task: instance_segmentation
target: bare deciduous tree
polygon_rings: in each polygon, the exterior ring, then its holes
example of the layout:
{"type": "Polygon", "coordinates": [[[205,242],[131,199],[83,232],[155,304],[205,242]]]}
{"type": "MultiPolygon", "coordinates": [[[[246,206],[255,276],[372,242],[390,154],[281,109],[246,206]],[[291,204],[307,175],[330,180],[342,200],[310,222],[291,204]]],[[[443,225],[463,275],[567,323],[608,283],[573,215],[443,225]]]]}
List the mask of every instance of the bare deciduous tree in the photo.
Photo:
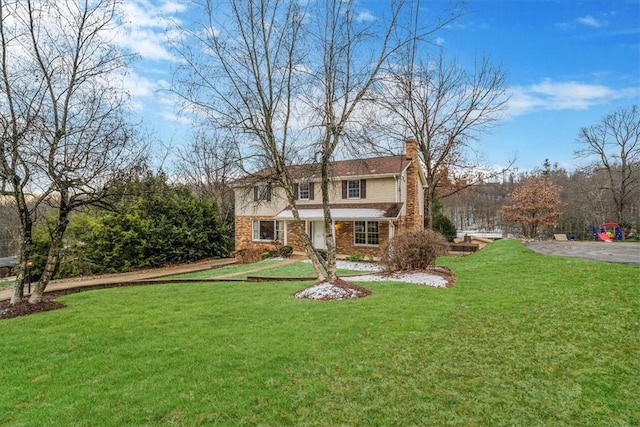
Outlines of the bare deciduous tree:
{"type": "Polygon", "coordinates": [[[234,195],[230,184],[231,180],[238,178],[240,171],[240,159],[239,144],[231,135],[219,136],[212,136],[205,133],[198,133],[191,143],[179,150],[178,155],[179,161],[177,167],[178,173],[183,181],[194,189],[198,195],[214,200],[227,231],[233,233],[234,221],[234,195]]]}
{"type": "MultiPolygon", "coordinates": [[[[398,22],[406,5],[406,0],[391,1],[386,18],[364,19],[357,12],[357,3],[335,0],[313,3],[277,0],[263,0],[248,2],[231,0],[227,2],[207,1],[205,13],[209,21],[188,33],[178,48],[186,63],[177,73],[177,92],[187,103],[191,111],[204,115],[217,126],[241,133],[248,141],[242,148],[243,154],[251,154],[262,160],[260,166],[269,166],[274,173],[270,176],[283,190],[319,279],[335,279],[335,253],[333,224],[329,207],[329,168],[337,149],[342,143],[355,111],[378,79],[382,69],[389,59],[409,38],[409,33],[396,37],[403,32],[398,22]],[[318,256],[299,216],[293,192],[293,180],[288,166],[305,161],[318,164],[321,170],[322,197],[328,262],[324,263],[318,256]]],[[[450,20],[441,20],[434,27],[439,28],[450,20]]]]}
{"type": "Polygon", "coordinates": [[[424,164],[427,186],[426,190],[427,218],[429,225],[433,225],[433,206],[437,197],[444,197],[487,178],[476,172],[481,164],[469,156],[478,133],[486,130],[495,124],[506,105],[506,73],[498,66],[494,66],[487,57],[476,61],[472,70],[467,70],[455,61],[448,62],[441,51],[435,60],[414,65],[413,53],[407,54],[403,63],[387,75],[387,82],[377,100],[391,116],[396,124],[395,130],[398,134],[416,139],[421,159],[424,164]],[[457,185],[450,188],[455,190],[438,194],[445,171],[461,171],[457,185]]]}
{"type": "MultiPolygon", "coordinates": [[[[12,34],[18,34],[5,45],[10,56],[3,62],[5,87],[8,93],[17,94],[24,90],[31,95],[20,110],[10,108],[11,126],[25,131],[12,131],[13,138],[20,137],[14,156],[19,162],[4,168],[14,183],[12,188],[19,207],[28,186],[41,188],[36,195],[38,203],[45,201],[57,210],[57,218],[51,233],[51,245],[45,269],[30,298],[30,303],[38,303],[59,262],[59,254],[71,212],[82,206],[103,203],[110,180],[138,161],[140,152],[125,121],[127,100],[121,85],[127,58],[110,40],[119,22],[116,0],[78,1],[28,0],[11,4],[0,4],[12,17],[12,34]]],[[[23,238],[20,262],[26,263],[30,255],[30,231],[34,217],[22,214],[23,238]]],[[[17,280],[12,302],[20,301],[22,280],[17,280]]],[[[3,43],[10,33],[3,31],[3,43]]]]}
{"type": "Polygon", "coordinates": [[[316,124],[320,132],[317,151],[320,159],[322,200],[327,254],[327,278],[330,282],[336,280],[336,253],[333,222],[329,203],[331,175],[330,167],[336,150],[341,144],[355,111],[366,98],[387,62],[409,39],[394,39],[405,3],[403,0],[391,3],[387,20],[377,25],[363,25],[358,19],[355,2],[346,2],[339,0],[331,0],[323,3],[316,13],[319,36],[317,40],[317,50],[322,55],[316,70],[312,71],[313,85],[319,89],[319,96],[305,98],[319,120],[316,124]]]}
{"type": "Polygon", "coordinates": [[[237,0],[222,2],[206,0],[203,12],[204,22],[195,23],[196,27],[191,29],[183,28],[184,37],[176,47],[185,63],[177,70],[175,90],[190,111],[203,117],[214,126],[243,136],[246,141],[242,148],[243,155],[252,157],[261,166],[270,168],[273,173],[267,177],[261,176],[255,178],[267,180],[282,187],[294,218],[299,225],[299,231],[318,278],[325,278],[321,266],[323,262],[314,249],[311,240],[305,231],[296,206],[289,166],[301,158],[293,122],[297,102],[303,88],[303,81],[307,78],[302,69],[307,55],[303,41],[304,22],[307,17],[300,3],[278,0],[260,0],[248,2],[237,0]]]}
{"type": "Polygon", "coordinates": [[[45,95],[43,82],[33,78],[34,72],[33,62],[25,52],[28,51],[28,29],[20,20],[19,12],[22,8],[20,2],[0,0],[1,77],[2,81],[0,104],[2,110],[0,114],[1,135],[0,140],[0,162],[1,194],[13,199],[20,223],[20,239],[18,272],[11,301],[12,304],[21,301],[23,297],[23,287],[32,246],[32,231],[34,210],[37,206],[40,198],[30,194],[30,189],[34,187],[34,172],[32,168],[33,148],[30,142],[40,114],[42,100],[45,95]]]}
{"type": "Polygon", "coordinates": [[[621,224],[626,221],[625,210],[640,186],[640,111],[637,105],[627,108],[622,108],[615,112],[604,117],[598,124],[581,129],[577,140],[583,147],[575,152],[576,156],[595,160],[593,167],[595,171],[603,171],[607,177],[607,183],[601,187],[611,194],[615,208],[617,222],[621,224]]]}

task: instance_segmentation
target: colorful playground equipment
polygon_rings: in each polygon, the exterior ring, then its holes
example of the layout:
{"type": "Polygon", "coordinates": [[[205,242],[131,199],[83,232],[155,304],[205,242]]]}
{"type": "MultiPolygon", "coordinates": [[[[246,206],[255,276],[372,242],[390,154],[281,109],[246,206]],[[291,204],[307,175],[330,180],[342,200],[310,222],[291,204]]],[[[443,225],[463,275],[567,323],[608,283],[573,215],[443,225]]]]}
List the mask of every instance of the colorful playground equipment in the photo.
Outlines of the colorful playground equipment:
{"type": "Polygon", "coordinates": [[[594,240],[598,241],[611,242],[615,239],[616,240],[622,240],[622,229],[618,223],[602,223],[599,228],[593,226],[592,231],[594,240]]]}

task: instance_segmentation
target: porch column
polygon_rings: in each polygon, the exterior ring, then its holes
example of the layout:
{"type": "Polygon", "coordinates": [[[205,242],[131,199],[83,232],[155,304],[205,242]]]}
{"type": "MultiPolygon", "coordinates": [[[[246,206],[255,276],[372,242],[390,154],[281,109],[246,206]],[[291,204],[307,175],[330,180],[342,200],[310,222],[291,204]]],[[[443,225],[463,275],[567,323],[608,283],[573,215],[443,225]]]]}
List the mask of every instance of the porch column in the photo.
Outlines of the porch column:
{"type": "Polygon", "coordinates": [[[332,217],[332,239],[334,248],[336,248],[336,228],[335,219],[334,221],[332,217]]]}
{"type": "Polygon", "coordinates": [[[288,246],[288,221],[283,221],[284,223],[284,235],[283,244],[286,246],[288,246]]]}

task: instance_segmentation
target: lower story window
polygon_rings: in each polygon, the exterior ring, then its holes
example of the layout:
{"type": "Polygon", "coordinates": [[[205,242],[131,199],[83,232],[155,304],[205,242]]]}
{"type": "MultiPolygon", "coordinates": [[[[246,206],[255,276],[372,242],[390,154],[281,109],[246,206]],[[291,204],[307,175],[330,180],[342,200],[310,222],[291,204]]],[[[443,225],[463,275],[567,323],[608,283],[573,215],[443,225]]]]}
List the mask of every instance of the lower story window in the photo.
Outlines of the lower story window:
{"type": "Polygon", "coordinates": [[[280,240],[280,224],[278,221],[270,220],[254,220],[253,223],[253,233],[252,240],[261,241],[259,240],[268,241],[276,241],[280,240]]]}
{"type": "Polygon", "coordinates": [[[354,221],[354,243],[358,245],[379,245],[379,238],[380,234],[379,229],[379,221],[354,221]]]}

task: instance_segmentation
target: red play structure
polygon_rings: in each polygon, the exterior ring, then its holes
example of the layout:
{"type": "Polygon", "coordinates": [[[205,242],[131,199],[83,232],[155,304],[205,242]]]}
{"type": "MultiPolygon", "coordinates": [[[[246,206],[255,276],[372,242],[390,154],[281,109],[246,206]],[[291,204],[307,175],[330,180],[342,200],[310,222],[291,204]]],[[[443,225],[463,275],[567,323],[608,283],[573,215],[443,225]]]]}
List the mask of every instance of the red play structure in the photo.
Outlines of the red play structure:
{"type": "Polygon", "coordinates": [[[593,235],[594,240],[598,240],[606,242],[611,242],[615,239],[616,240],[622,240],[622,230],[619,224],[611,222],[612,223],[605,223],[601,224],[599,228],[592,227],[593,235]]]}

